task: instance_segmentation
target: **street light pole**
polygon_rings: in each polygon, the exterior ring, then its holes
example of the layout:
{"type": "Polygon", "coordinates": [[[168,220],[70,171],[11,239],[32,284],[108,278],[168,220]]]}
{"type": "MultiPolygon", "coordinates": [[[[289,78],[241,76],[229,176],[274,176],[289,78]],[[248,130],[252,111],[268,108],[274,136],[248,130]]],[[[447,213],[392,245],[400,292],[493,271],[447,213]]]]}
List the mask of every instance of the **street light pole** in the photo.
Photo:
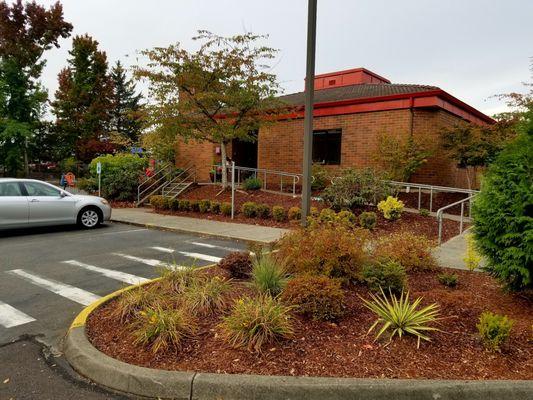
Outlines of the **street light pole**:
{"type": "Polygon", "coordinates": [[[310,213],[311,191],[312,146],[313,138],[313,115],[314,93],[315,63],[316,32],[317,10],[317,0],[308,0],[308,18],[307,41],[306,81],[305,82],[305,104],[304,127],[303,173],[302,200],[302,217],[301,224],[306,227],[307,221],[307,217],[310,213]]]}

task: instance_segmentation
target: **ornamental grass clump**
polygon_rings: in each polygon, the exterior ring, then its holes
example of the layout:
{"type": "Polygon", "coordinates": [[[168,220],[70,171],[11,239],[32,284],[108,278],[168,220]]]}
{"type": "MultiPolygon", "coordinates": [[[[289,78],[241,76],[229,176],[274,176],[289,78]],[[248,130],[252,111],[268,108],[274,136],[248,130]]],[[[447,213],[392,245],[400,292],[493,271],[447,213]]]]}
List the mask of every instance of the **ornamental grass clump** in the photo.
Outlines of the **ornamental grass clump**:
{"type": "Polygon", "coordinates": [[[158,304],[164,300],[157,287],[151,287],[143,285],[123,292],[117,299],[113,309],[112,316],[119,319],[121,322],[125,322],[135,316],[137,313],[146,308],[158,304]]]}
{"type": "Polygon", "coordinates": [[[231,281],[218,277],[202,277],[192,281],[183,293],[183,298],[186,304],[193,313],[202,315],[213,314],[211,313],[222,311],[227,308],[228,302],[228,295],[231,290],[231,281]]]}
{"type": "Polygon", "coordinates": [[[263,254],[257,257],[253,262],[251,281],[252,286],[260,293],[276,296],[281,293],[287,282],[287,277],[284,266],[278,261],[268,254],[263,254]]]}
{"type": "Polygon", "coordinates": [[[476,326],[482,341],[486,349],[490,351],[501,352],[501,348],[504,343],[508,341],[514,321],[505,316],[486,311],[480,315],[479,322],[476,326]]]}
{"type": "Polygon", "coordinates": [[[225,317],[220,325],[224,337],[230,345],[237,348],[246,347],[249,351],[261,352],[264,345],[283,339],[290,338],[294,332],[290,313],[292,308],[283,304],[278,300],[268,295],[260,295],[256,297],[244,297],[236,300],[229,314],[225,317]]]}
{"type": "Polygon", "coordinates": [[[434,303],[419,309],[422,298],[418,297],[412,304],[409,300],[409,292],[400,294],[399,299],[391,293],[387,296],[381,289],[381,295],[370,294],[371,300],[362,299],[365,306],[379,317],[370,328],[368,334],[377,328],[379,329],[374,340],[378,340],[385,332],[389,332],[389,344],[395,336],[401,337],[408,334],[417,337],[417,348],[419,348],[421,340],[429,341],[432,339],[424,332],[436,331],[440,330],[430,325],[437,321],[439,316],[438,305],[434,303]]]}
{"type": "Polygon", "coordinates": [[[166,290],[179,294],[183,293],[187,287],[191,285],[195,279],[198,279],[194,266],[178,266],[175,265],[167,267],[160,267],[158,270],[160,276],[159,285],[166,290]]]}

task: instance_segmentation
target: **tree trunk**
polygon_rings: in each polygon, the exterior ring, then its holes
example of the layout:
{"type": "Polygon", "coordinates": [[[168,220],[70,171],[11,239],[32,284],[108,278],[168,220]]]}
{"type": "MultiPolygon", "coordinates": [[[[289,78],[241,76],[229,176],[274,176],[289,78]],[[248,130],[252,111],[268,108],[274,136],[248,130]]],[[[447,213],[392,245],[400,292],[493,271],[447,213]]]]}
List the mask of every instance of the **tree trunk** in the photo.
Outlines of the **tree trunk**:
{"type": "Polygon", "coordinates": [[[222,169],[221,172],[222,176],[221,177],[222,185],[222,189],[226,189],[228,186],[227,176],[226,159],[227,159],[226,146],[224,142],[223,141],[219,144],[221,144],[221,165],[222,169]]]}

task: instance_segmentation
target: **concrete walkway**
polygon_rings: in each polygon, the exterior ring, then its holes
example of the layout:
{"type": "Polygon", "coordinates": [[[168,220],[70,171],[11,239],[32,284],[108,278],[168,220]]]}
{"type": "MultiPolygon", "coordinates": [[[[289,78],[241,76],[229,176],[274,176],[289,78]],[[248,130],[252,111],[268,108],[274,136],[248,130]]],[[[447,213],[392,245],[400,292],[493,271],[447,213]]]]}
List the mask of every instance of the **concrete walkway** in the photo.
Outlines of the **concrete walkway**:
{"type": "Polygon", "coordinates": [[[209,236],[240,240],[247,242],[253,242],[263,244],[269,244],[281,238],[288,230],[284,229],[254,225],[225,222],[196,218],[166,215],[154,213],[151,209],[143,208],[119,208],[112,211],[112,221],[165,230],[192,233],[209,236]]]}
{"type": "MultiPolygon", "coordinates": [[[[463,259],[465,258],[467,250],[467,245],[466,234],[470,233],[466,231],[461,234],[453,238],[434,249],[433,253],[437,260],[440,266],[458,269],[467,270],[466,264],[463,259]]],[[[483,266],[483,260],[480,265],[483,266]]]]}

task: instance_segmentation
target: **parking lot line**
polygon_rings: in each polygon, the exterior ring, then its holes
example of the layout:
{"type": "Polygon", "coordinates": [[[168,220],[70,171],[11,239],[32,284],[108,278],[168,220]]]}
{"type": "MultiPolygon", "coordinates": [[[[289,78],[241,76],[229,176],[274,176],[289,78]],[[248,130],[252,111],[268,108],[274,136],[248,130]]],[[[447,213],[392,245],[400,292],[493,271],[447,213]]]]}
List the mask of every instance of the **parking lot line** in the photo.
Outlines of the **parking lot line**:
{"type": "Polygon", "coordinates": [[[130,284],[134,285],[148,281],[148,279],[131,274],[119,271],[107,269],[84,263],[80,262],[76,260],[67,260],[62,262],[64,263],[75,266],[94,272],[98,273],[109,278],[113,279],[130,284]]]}
{"type": "Polygon", "coordinates": [[[0,301],[0,325],[4,326],[5,328],[9,328],[25,324],[31,322],[35,321],[35,319],[11,306],[10,305],[0,301]]]}
{"type": "Polygon", "coordinates": [[[79,288],[50,279],[47,279],[37,275],[29,273],[21,269],[14,269],[16,270],[7,271],[7,273],[20,277],[33,284],[57,294],[61,296],[83,305],[88,305],[101,298],[99,296],[79,288]]]}
{"type": "Polygon", "coordinates": [[[149,248],[162,252],[169,253],[173,253],[175,249],[163,247],[158,246],[154,246],[149,248]]]}
{"type": "Polygon", "coordinates": [[[166,264],[162,261],[154,259],[150,259],[138,257],[122,253],[112,253],[115,255],[134,261],[148,265],[153,266],[164,266],[161,264],[166,264]]]}
{"type": "Polygon", "coordinates": [[[204,254],[199,253],[189,252],[179,251],[179,254],[181,254],[191,258],[196,259],[203,260],[211,262],[218,263],[222,258],[204,254]]]}
{"type": "Polygon", "coordinates": [[[221,246],[210,244],[200,242],[190,241],[189,243],[193,244],[197,246],[213,249],[220,249],[232,252],[241,252],[246,250],[244,250],[230,247],[221,246]]]}

